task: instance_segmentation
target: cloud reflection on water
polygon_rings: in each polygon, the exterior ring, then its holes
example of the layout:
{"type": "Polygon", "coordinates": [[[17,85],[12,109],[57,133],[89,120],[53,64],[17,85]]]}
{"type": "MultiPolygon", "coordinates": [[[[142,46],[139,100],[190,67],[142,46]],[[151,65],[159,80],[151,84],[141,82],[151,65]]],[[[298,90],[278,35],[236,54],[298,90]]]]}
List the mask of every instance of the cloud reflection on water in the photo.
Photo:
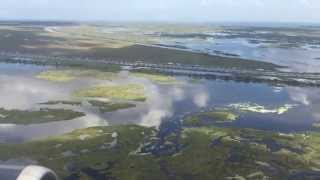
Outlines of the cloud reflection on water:
{"type": "MultiPolygon", "coordinates": [[[[286,88],[286,89],[289,95],[292,100],[300,103],[304,105],[308,108],[308,110],[310,113],[313,122],[319,122],[320,120],[320,111],[319,113],[320,107],[320,89],[318,88],[309,88],[291,87],[286,88]]],[[[307,116],[307,114],[304,115],[307,116]]]]}
{"type": "Polygon", "coordinates": [[[143,84],[145,90],[145,94],[147,98],[146,102],[141,103],[137,103],[137,107],[133,109],[123,110],[117,112],[107,113],[105,117],[109,120],[111,124],[115,124],[132,123],[149,127],[158,127],[164,119],[171,117],[174,113],[174,106],[173,108],[174,101],[179,101],[184,99],[184,90],[181,88],[173,86],[174,87],[168,86],[161,86],[156,84],[149,80],[143,78],[127,77],[121,80],[121,83],[128,83],[143,84]]]}
{"type": "Polygon", "coordinates": [[[65,83],[57,83],[49,82],[33,78],[31,74],[25,75],[25,72],[19,74],[19,72],[8,75],[0,73],[0,107],[8,108],[29,109],[42,107],[37,104],[51,100],[67,100],[71,98],[70,93],[76,89],[88,87],[94,84],[107,84],[112,85],[133,83],[131,84],[144,84],[147,99],[146,102],[135,102],[137,107],[129,109],[120,110],[115,112],[101,113],[96,109],[88,105],[73,107],[71,106],[67,107],[59,105],[51,107],[58,108],[71,108],[77,111],[85,112],[87,116],[68,121],[54,122],[41,124],[25,125],[0,125],[0,141],[16,141],[27,140],[46,137],[64,133],[77,129],[95,126],[121,124],[136,124],[150,127],[152,126],[159,127],[162,121],[170,120],[176,117],[190,112],[194,112],[198,111],[202,108],[246,101],[249,99],[254,103],[263,104],[267,102],[277,104],[283,104],[284,101],[295,101],[307,107],[293,111],[290,111],[285,120],[288,120],[288,124],[296,122],[303,123],[301,118],[308,118],[312,115],[314,119],[320,119],[320,115],[318,111],[320,99],[319,94],[320,89],[306,88],[298,88],[288,87],[275,90],[274,88],[267,86],[229,82],[209,81],[204,81],[201,83],[188,84],[185,78],[178,79],[184,82],[178,85],[160,85],[144,78],[130,77],[127,72],[121,72],[120,78],[112,81],[93,81],[89,79],[83,79],[65,83]],[[272,97],[266,99],[261,95],[261,91],[272,97]],[[305,117],[304,113],[309,116],[305,117]]]}
{"type": "Polygon", "coordinates": [[[193,101],[196,106],[197,104],[197,107],[201,108],[206,107],[210,99],[210,97],[207,91],[204,90],[194,95],[196,96],[193,97],[193,101]]]}
{"type": "Polygon", "coordinates": [[[292,100],[300,103],[307,106],[312,105],[312,104],[320,102],[320,98],[319,93],[320,95],[320,89],[314,88],[310,88],[292,87],[287,87],[286,89],[289,95],[292,100]]]}
{"type": "Polygon", "coordinates": [[[42,82],[38,80],[29,77],[17,76],[0,75],[0,107],[11,109],[30,109],[34,107],[35,103],[39,103],[46,100],[51,99],[64,99],[67,97],[63,91],[55,86],[49,83],[42,82]]]}

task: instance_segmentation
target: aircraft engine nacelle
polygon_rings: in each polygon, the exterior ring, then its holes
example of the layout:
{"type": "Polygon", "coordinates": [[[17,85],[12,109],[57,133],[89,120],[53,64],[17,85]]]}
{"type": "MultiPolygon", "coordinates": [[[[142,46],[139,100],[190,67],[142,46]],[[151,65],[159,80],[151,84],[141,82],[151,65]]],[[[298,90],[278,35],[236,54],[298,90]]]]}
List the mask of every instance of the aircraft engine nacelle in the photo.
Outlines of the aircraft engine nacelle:
{"type": "Polygon", "coordinates": [[[0,179],[9,180],[58,180],[58,179],[55,173],[51,170],[47,168],[40,166],[32,165],[26,166],[6,165],[0,165],[0,179]]]}

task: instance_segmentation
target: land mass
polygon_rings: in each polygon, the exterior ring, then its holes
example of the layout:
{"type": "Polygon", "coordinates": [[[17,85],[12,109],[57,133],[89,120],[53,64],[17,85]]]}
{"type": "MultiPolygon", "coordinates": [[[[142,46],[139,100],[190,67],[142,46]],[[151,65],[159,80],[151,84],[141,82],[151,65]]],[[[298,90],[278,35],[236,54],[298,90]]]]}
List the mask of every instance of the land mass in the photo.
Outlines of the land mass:
{"type": "Polygon", "coordinates": [[[51,109],[45,108],[38,110],[31,111],[27,110],[8,110],[1,108],[0,109],[0,123],[3,124],[21,124],[25,125],[30,124],[35,124],[51,122],[56,121],[60,121],[71,120],[80,117],[85,116],[85,114],[84,113],[71,110],[63,109],[51,109]]]}
{"type": "MultiPolygon", "coordinates": [[[[284,72],[279,69],[284,67],[271,63],[240,58],[238,57],[229,57],[210,54],[166,47],[153,46],[156,44],[154,35],[139,34],[131,32],[129,27],[87,24],[72,24],[64,23],[60,25],[53,23],[46,24],[36,23],[32,26],[32,22],[22,23],[16,22],[12,24],[5,22],[0,27],[0,61],[11,63],[27,63],[43,65],[65,66],[81,68],[89,68],[115,72],[119,71],[121,66],[129,66],[133,69],[148,69],[162,74],[175,75],[183,75],[212,79],[232,80],[242,82],[261,82],[273,85],[308,86],[320,86],[320,73],[306,73],[284,72]],[[113,30],[119,27],[125,29],[125,31],[113,30]]],[[[73,74],[66,74],[59,79],[55,78],[49,73],[39,77],[59,81],[67,81],[71,78],[75,78],[73,74]]],[[[205,33],[207,29],[195,29],[205,33]]],[[[183,32],[187,30],[177,28],[179,32],[183,32]]],[[[162,27],[156,27],[165,30],[171,29],[162,27]]],[[[157,29],[150,29],[156,32],[157,29]]]]}
{"type": "Polygon", "coordinates": [[[65,27],[68,25],[54,29],[49,29],[44,23],[43,27],[28,25],[29,26],[13,24],[11,25],[5,24],[7,25],[0,25],[0,48],[2,52],[11,52],[26,53],[38,55],[60,56],[72,58],[74,57],[98,59],[110,59],[118,61],[134,62],[141,61],[148,63],[162,64],[173,63],[178,64],[197,65],[207,67],[231,68],[242,69],[257,69],[261,68],[266,69],[273,70],[280,67],[280,66],[270,63],[252,60],[243,59],[235,57],[227,57],[211,55],[167,48],[156,47],[148,44],[145,40],[130,40],[115,39],[111,37],[105,37],[105,34],[99,34],[99,32],[95,26],[81,26],[65,27]],[[120,44],[114,48],[113,44],[120,44]]]}
{"type": "Polygon", "coordinates": [[[319,150],[320,136],[319,132],[308,132],[304,134],[281,134],[250,129],[224,128],[213,126],[202,126],[182,129],[179,136],[171,134],[162,141],[157,137],[157,129],[132,125],[125,125],[121,126],[97,127],[77,130],[67,134],[43,140],[29,142],[21,144],[0,144],[0,159],[4,160],[29,158],[54,170],[64,180],[79,179],[108,179],[135,180],[150,179],[159,180],[174,179],[181,180],[185,179],[194,180],[200,179],[204,180],[219,179],[246,179],[250,180],[259,179],[311,179],[319,177],[319,150]],[[158,146],[159,141],[163,143],[158,146]]]}

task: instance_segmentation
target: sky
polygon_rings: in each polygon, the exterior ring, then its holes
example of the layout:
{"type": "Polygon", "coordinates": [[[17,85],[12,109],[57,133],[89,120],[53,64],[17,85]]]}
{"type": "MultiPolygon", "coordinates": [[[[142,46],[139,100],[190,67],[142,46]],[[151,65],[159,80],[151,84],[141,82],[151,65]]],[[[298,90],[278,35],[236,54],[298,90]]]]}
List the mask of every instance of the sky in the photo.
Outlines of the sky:
{"type": "Polygon", "coordinates": [[[0,20],[66,20],[89,21],[156,21],[189,22],[311,22],[320,23],[320,0],[1,0],[0,9],[0,20]]]}

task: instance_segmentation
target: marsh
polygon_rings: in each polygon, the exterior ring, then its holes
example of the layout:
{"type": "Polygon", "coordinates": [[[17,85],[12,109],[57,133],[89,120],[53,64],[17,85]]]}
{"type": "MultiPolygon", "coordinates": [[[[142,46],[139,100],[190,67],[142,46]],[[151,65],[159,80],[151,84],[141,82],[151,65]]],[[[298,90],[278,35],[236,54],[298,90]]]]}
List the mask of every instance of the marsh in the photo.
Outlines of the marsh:
{"type": "MultiPolygon", "coordinates": [[[[103,25],[99,26],[68,25],[40,28],[31,27],[27,29],[18,24],[13,28],[4,27],[0,31],[13,35],[6,37],[8,41],[16,40],[9,44],[2,44],[3,51],[0,60],[0,162],[34,163],[51,168],[63,179],[211,179],[215,177],[222,179],[274,179],[319,177],[319,128],[320,88],[305,82],[319,83],[320,78],[317,69],[317,63],[311,60],[305,61],[306,65],[314,67],[303,72],[296,68],[296,64],[289,61],[293,53],[302,52],[302,48],[316,44],[317,38],[309,44],[308,38],[296,38],[284,36],[289,32],[300,36],[299,31],[288,29],[266,29],[268,33],[261,33],[259,28],[235,28],[215,29],[215,34],[208,34],[212,27],[191,29],[199,33],[186,32],[180,26],[176,26],[168,33],[168,26],[159,27],[149,26],[145,29],[148,33],[136,33],[138,26],[122,25],[120,29],[103,25]],[[214,68],[215,77],[220,73],[223,78],[208,78],[208,72],[202,72],[200,68],[214,68]],[[277,61],[261,55],[269,50],[277,52],[273,56],[277,61]],[[280,33],[284,38],[280,41],[264,42],[269,38],[274,39],[280,33]],[[22,40],[20,36],[32,37],[33,41],[22,40]],[[58,45],[68,40],[71,44],[66,44],[60,49],[58,45]],[[261,76],[268,80],[251,80],[261,76]],[[283,47],[287,41],[295,45],[283,47]],[[154,69],[143,65],[156,64],[154,69]],[[56,41],[42,41],[50,37],[56,41]],[[174,66],[169,72],[164,67],[174,66]],[[233,46],[241,48],[235,52],[233,46]],[[287,58],[281,59],[279,53],[287,58]],[[211,37],[216,39],[213,45],[211,37]],[[192,75],[193,68],[197,75],[192,75]],[[12,53],[12,49],[20,52],[12,53]]],[[[302,56],[312,51],[318,56],[318,49],[313,46],[303,51],[302,56]]]]}

